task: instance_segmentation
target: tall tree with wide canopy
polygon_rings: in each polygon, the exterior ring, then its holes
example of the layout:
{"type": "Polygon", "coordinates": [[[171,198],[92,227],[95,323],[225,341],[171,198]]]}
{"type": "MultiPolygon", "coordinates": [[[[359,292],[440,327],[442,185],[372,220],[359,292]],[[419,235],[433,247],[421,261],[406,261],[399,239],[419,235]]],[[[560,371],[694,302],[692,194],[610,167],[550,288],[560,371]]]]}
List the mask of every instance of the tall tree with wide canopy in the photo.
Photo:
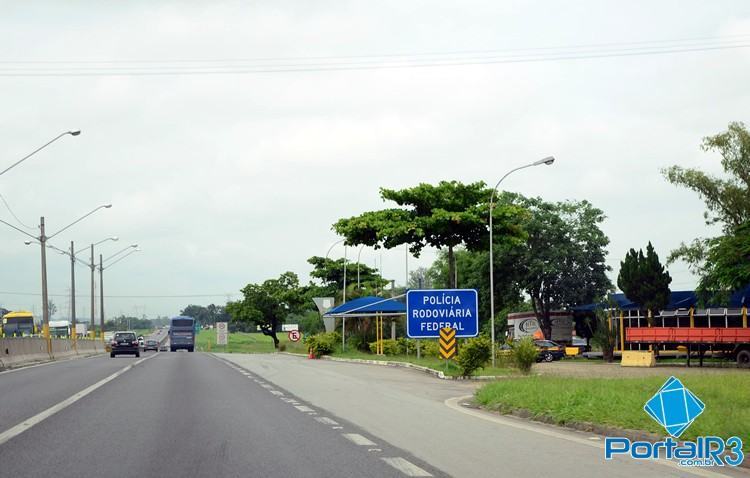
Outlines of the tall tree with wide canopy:
{"type": "Polygon", "coordinates": [[[552,325],[550,311],[598,301],[613,287],[606,273],[611,269],[605,264],[606,248],[610,240],[598,226],[605,218],[602,211],[594,207],[587,201],[546,202],[538,198],[531,198],[505,193],[500,201],[520,205],[532,213],[523,225],[528,235],[526,243],[507,252],[513,256],[511,273],[515,277],[520,287],[530,296],[533,308],[545,337],[551,338],[552,325]]]}
{"type": "Polygon", "coordinates": [[[253,324],[259,326],[262,333],[273,338],[274,346],[278,348],[279,340],[276,334],[279,327],[285,320],[288,315],[301,312],[304,308],[305,302],[299,283],[298,276],[292,272],[285,272],[277,279],[269,279],[260,284],[249,284],[242,289],[243,299],[238,301],[228,303],[226,309],[234,321],[253,324]]]}
{"type": "MultiPolygon", "coordinates": [[[[415,187],[399,190],[380,188],[382,200],[394,201],[400,207],[368,212],[336,222],[333,227],[336,232],[345,238],[347,244],[352,245],[362,244],[376,248],[383,247],[390,249],[402,244],[408,244],[410,252],[418,257],[424,247],[429,246],[447,250],[449,266],[450,286],[454,287],[454,249],[461,244],[471,251],[487,247],[489,202],[491,191],[483,181],[467,184],[456,181],[442,181],[437,185],[422,183],[415,187]]],[[[518,217],[522,215],[522,210],[512,205],[494,207],[493,218],[496,236],[500,241],[517,240],[522,236],[522,230],[518,225],[518,217]]]]}
{"type": "MultiPolygon", "coordinates": [[[[632,247],[621,263],[617,281],[618,287],[624,292],[627,297],[649,311],[657,313],[669,304],[670,292],[669,285],[672,279],[661,263],[650,241],[645,256],[642,249],[636,251],[632,247]]],[[[652,319],[650,314],[648,320],[650,324],[652,319]]]]}
{"type": "Polygon", "coordinates": [[[704,138],[702,145],[703,151],[720,153],[720,161],[725,173],[725,177],[712,176],[698,169],[686,168],[675,165],[661,171],[670,183],[696,191],[706,204],[707,210],[704,215],[707,225],[718,224],[722,225],[723,235],[712,239],[698,238],[687,244],[683,243],[668,256],[667,265],[681,259],[685,261],[693,272],[700,276],[698,291],[705,299],[723,295],[729,291],[746,285],[750,280],[746,272],[747,255],[743,255],[743,245],[749,243],[750,223],[750,133],[742,122],[731,122],[725,132],[704,138]]]}

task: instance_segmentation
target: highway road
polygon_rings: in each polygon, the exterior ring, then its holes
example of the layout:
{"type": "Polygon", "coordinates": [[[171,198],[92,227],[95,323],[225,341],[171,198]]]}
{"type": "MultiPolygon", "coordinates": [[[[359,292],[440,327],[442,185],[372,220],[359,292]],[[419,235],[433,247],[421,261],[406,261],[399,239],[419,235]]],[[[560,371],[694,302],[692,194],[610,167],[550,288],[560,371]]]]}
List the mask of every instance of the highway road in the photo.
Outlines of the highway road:
{"type": "MultiPolygon", "coordinates": [[[[601,442],[588,435],[496,416],[461,407],[459,397],[472,393],[475,383],[440,381],[418,372],[394,368],[311,360],[279,354],[258,355],[148,352],[140,358],[99,356],[0,373],[0,477],[45,476],[68,477],[90,476],[229,477],[362,477],[453,476],[457,477],[576,476],[640,477],[689,476],[686,470],[658,464],[635,463],[628,460],[603,461],[601,442]]],[[[749,476],[743,471],[725,469],[730,476],[749,476]]],[[[709,472],[699,476],[719,476],[709,472]]]]}
{"type": "Polygon", "coordinates": [[[438,470],[381,440],[376,440],[362,428],[337,417],[313,411],[309,403],[274,387],[255,376],[208,354],[183,352],[143,354],[140,360],[123,355],[111,360],[108,356],[52,364],[0,375],[0,408],[16,410],[0,416],[0,477],[42,476],[69,477],[92,476],[227,477],[367,477],[448,476],[438,470]],[[41,419],[32,418],[79,391],[110,377],[115,373],[121,373],[55,414],[41,419]]]}

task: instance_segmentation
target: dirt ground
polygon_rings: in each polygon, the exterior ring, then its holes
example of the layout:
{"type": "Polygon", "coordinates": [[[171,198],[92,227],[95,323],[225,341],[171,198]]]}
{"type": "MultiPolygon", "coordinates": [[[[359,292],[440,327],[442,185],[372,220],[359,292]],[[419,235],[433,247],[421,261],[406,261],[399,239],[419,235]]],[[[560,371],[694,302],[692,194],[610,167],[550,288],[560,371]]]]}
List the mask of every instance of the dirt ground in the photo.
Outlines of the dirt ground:
{"type": "Polygon", "coordinates": [[[556,361],[556,362],[535,364],[533,372],[549,375],[594,378],[633,378],[649,376],[690,375],[741,374],[750,374],[750,370],[743,370],[734,368],[706,367],[700,368],[696,366],[689,367],[671,364],[658,365],[652,368],[632,367],[622,367],[618,362],[607,364],[600,360],[575,361],[567,360],[556,361]]]}

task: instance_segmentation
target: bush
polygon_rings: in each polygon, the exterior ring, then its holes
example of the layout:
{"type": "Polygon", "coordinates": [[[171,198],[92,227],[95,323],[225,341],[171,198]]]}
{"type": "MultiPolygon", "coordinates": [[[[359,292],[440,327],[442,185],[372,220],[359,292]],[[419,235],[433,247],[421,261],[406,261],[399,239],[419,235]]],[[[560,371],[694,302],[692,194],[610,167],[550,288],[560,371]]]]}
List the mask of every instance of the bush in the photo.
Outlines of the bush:
{"type": "Polygon", "coordinates": [[[279,343],[278,351],[281,352],[285,352],[287,348],[287,344],[283,342],[279,343]]]}
{"type": "MultiPolygon", "coordinates": [[[[383,354],[390,356],[399,355],[404,353],[402,348],[398,341],[398,340],[387,339],[383,341],[383,354]]],[[[377,353],[377,342],[369,342],[369,348],[372,353],[377,353]]]]}
{"type": "Polygon", "coordinates": [[[484,367],[491,357],[491,341],[486,337],[480,336],[475,338],[469,339],[459,347],[457,362],[460,368],[463,376],[470,376],[477,370],[484,367]]]}
{"type": "Polygon", "coordinates": [[[611,363],[614,357],[614,349],[618,339],[615,329],[609,327],[607,314],[600,311],[597,314],[597,324],[591,339],[593,344],[601,349],[604,361],[611,363]]]}
{"type": "Polygon", "coordinates": [[[512,345],[511,359],[514,365],[524,374],[529,374],[534,363],[536,363],[538,355],[538,351],[535,345],[532,337],[525,337],[516,341],[512,345]]]}
{"type": "Polygon", "coordinates": [[[421,356],[426,357],[439,357],[439,345],[437,341],[433,340],[420,340],[421,356]]]}
{"type": "Polygon", "coordinates": [[[306,336],[304,340],[305,345],[307,345],[309,351],[316,357],[323,355],[331,354],[335,349],[341,340],[341,334],[337,332],[333,332],[329,333],[325,333],[306,336]]]}
{"type": "Polygon", "coordinates": [[[412,355],[412,354],[416,354],[416,341],[413,339],[409,339],[402,337],[397,339],[401,353],[412,355]]]}

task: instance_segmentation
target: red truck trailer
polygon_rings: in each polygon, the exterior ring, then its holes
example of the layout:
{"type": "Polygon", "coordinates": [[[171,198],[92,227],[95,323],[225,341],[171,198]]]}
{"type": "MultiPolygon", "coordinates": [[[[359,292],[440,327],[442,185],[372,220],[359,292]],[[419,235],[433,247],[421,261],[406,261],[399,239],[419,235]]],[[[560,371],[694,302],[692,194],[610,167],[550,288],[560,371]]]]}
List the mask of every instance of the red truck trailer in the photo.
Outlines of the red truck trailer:
{"type": "Polygon", "coordinates": [[[651,326],[638,319],[634,324],[628,324],[624,315],[620,315],[621,349],[645,346],[656,346],[656,350],[684,345],[688,351],[688,364],[692,353],[697,353],[701,362],[705,353],[709,351],[714,355],[721,355],[735,360],[740,367],[750,367],[750,328],[748,328],[748,311],[746,306],[740,309],[721,308],[699,309],[665,312],[654,318],[651,326]]]}

